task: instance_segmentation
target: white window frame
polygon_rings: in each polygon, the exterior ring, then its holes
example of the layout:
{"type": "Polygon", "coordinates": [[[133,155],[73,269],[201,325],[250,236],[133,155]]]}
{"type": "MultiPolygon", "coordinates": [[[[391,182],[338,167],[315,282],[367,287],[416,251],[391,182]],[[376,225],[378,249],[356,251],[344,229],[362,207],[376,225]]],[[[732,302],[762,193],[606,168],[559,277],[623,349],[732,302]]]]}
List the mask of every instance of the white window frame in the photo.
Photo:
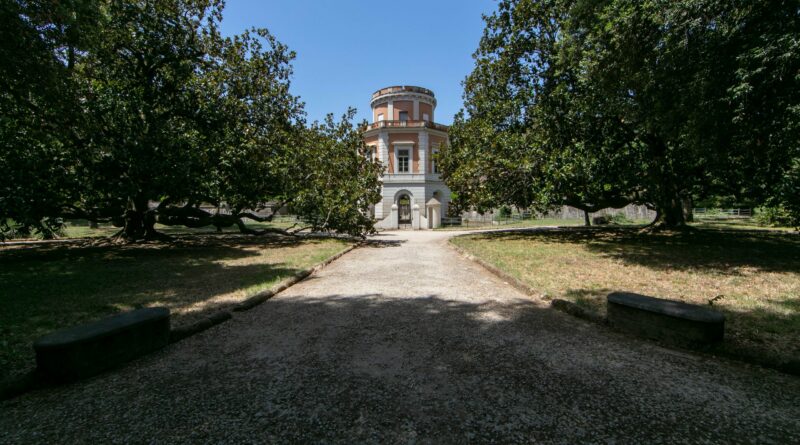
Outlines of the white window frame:
{"type": "Polygon", "coordinates": [[[431,173],[436,174],[440,174],[437,163],[437,156],[439,152],[440,145],[438,144],[437,144],[432,146],[431,151],[431,173]]]}
{"type": "Polygon", "coordinates": [[[384,121],[384,115],[383,113],[379,113],[377,116],[377,121],[380,122],[384,121]]]}
{"type": "Polygon", "coordinates": [[[423,113],[423,121],[428,122],[430,121],[430,118],[428,113],[423,113]]]}
{"type": "Polygon", "coordinates": [[[401,121],[408,121],[409,119],[409,114],[407,111],[401,110],[398,113],[398,120],[401,121]],[[405,119],[401,118],[403,117],[403,113],[405,113],[405,119]]]}
{"type": "Polygon", "coordinates": [[[413,150],[413,143],[395,143],[394,146],[394,174],[412,174],[413,150]],[[408,171],[404,172],[400,171],[400,150],[408,150],[408,171]]]}

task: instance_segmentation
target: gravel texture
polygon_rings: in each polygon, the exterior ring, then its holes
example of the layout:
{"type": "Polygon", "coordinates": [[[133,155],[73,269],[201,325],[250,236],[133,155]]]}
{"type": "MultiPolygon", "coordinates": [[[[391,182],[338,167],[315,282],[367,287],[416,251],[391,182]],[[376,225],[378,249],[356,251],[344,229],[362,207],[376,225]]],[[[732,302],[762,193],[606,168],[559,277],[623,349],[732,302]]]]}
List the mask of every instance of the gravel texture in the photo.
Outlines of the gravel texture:
{"type": "Polygon", "coordinates": [[[33,392],[0,404],[0,443],[534,443],[800,443],[800,379],[773,371],[663,348],[624,336],[568,316],[522,294],[446,246],[447,232],[389,232],[376,237],[373,245],[354,250],[316,274],[252,310],[234,314],[234,319],[115,371],[81,383],[33,392]]]}

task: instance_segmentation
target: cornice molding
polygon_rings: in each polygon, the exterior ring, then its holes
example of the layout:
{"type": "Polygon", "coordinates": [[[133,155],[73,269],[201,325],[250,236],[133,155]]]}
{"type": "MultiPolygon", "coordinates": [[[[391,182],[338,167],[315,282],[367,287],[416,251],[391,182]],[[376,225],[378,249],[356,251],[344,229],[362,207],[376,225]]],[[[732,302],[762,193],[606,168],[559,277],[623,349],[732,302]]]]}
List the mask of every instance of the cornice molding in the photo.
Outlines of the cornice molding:
{"type": "Polygon", "coordinates": [[[371,107],[373,108],[379,105],[382,105],[391,101],[405,101],[403,100],[412,101],[417,100],[429,104],[435,108],[437,103],[436,99],[430,96],[418,93],[403,91],[402,92],[390,93],[377,97],[371,101],[371,107]]]}

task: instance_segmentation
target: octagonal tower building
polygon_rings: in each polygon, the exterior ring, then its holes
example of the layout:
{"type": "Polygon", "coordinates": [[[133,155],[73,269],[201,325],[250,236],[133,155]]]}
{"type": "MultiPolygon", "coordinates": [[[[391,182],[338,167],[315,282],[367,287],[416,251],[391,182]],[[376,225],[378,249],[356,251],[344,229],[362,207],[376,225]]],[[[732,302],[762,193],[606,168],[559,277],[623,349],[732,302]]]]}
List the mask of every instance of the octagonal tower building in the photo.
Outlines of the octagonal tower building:
{"type": "Polygon", "coordinates": [[[435,123],[434,116],[436,101],[433,91],[415,86],[391,86],[376,91],[371,97],[372,121],[364,135],[371,157],[381,162],[386,168],[382,181],[382,201],[374,205],[373,216],[377,219],[376,227],[387,229],[432,229],[440,226],[442,217],[446,214],[451,192],[442,181],[436,163],[436,155],[440,147],[448,143],[448,126],[435,123]]]}

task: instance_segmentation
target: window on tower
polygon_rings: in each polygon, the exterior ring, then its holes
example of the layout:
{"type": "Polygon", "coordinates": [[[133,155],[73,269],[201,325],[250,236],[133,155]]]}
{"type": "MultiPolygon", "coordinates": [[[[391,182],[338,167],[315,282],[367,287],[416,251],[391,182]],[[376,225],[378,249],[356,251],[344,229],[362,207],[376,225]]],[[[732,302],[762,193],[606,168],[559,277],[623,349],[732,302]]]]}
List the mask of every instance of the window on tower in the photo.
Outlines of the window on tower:
{"type": "Polygon", "coordinates": [[[399,149],[398,152],[397,159],[398,163],[397,170],[398,173],[409,173],[409,149],[399,149]]]}
{"type": "Polygon", "coordinates": [[[407,121],[408,119],[408,112],[406,111],[399,111],[399,120],[402,121],[407,121]]]}
{"type": "Polygon", "coordinates": [[[384,115],[383,113],[379,113],[377,116],[377,119],[379,122],[384,120],[384,115]]]}

